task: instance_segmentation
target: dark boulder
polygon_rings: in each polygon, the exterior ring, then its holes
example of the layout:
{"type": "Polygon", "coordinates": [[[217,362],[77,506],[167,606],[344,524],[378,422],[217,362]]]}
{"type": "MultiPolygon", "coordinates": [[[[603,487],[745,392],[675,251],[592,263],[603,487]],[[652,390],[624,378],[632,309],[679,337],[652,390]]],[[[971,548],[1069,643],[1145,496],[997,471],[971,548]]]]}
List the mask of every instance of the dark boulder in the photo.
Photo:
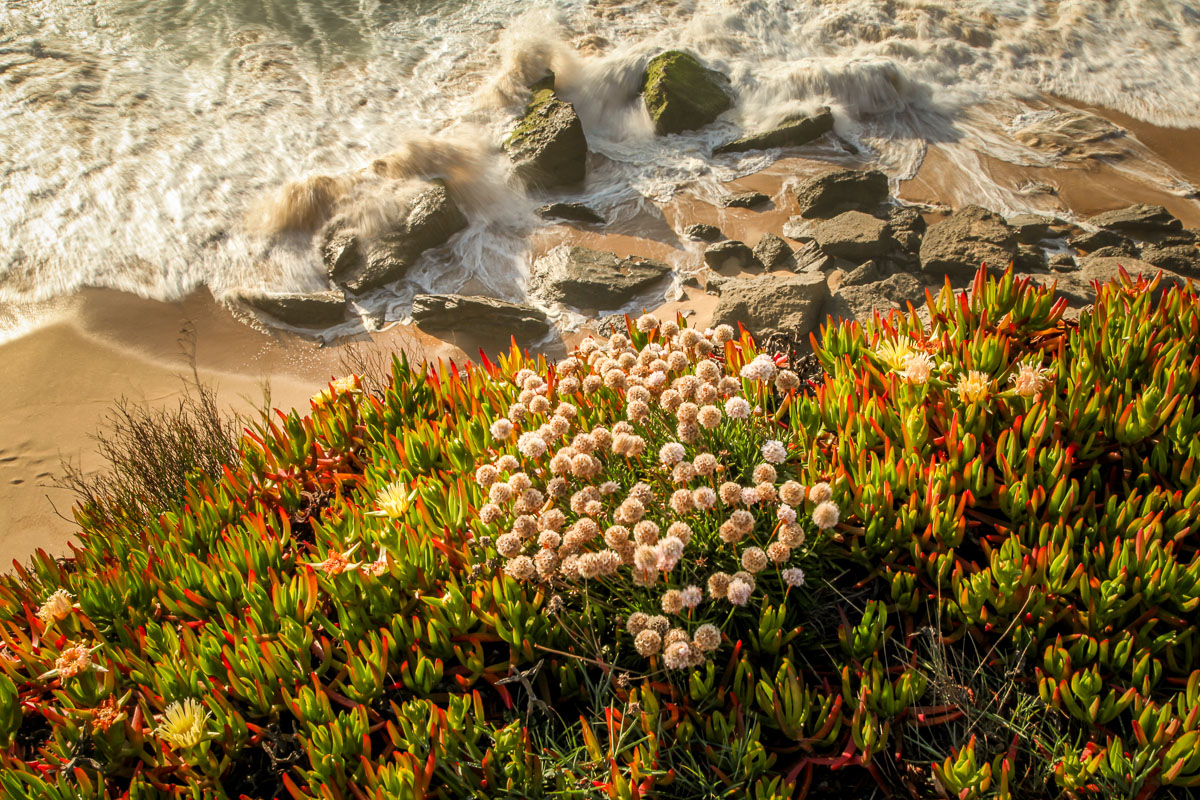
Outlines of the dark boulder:
{"type": "Polygon", "coordinates": [[[885,314],[893,310],[906,310],[909,303],[918,308],[925,302],[925,286],[919,278],[909,273],[895,273],[881,280],[862,283],[844,281],[831,297],[827,306],[827,314],[837,319],[867,321],[877,311],[885,314]]]}
{"type": "Polygon", "coordinates": [[[1143,232],[1177,231],[1182,229],[1182,223],[1162,206],[1143,204],[1136,204],[1128,207],[1098,214],[1086,220],[1089,224],[1105,229],[1138,233],[1143,232]]]}
{"type": "Polygon", "coordinates": [[[670,272],[670,268],[663,263],[634,256],[619,259],[614,253],[594,250],[580,246],[561,246],[535,262],[531,283],[534,292],[548,300],[583,309],[607,310],[620,308],[650,290],[670,272]]]}
{"type": "Polygon", "coordinates": [[[793,262],[792,250],[785,240],[780,237],[770,233],[764,233],[753,249],[753,256],[764,268],[770,270],[783,268],[791,266],[793,262]]]}
{"type": "Polygon", "coordinates": [[[512,303],[485,296],[467,296],[455,294],[434,295],[418,294],[413,298],[412,311],[413,320],[424,329],[432,332],[441,331],[463,332],[493,336],[506,340],[511,336],[522,342],[536,341],[544,337],[550,329],[550,323],[545,314],[532,306],[512,303]]]}
{"type": "Polygon", "coordinates": [[[724,238],[722,233],[717,226],[705,224],[697,223],[686,226],[683,231],[683,235],[692,240],[708,242],[714,242],[724,238]]]}
{"type": "Polygon", "coordinates": [[[323,259],[332,281],[357,294],[401,279],[425,250],[444,244],[453,234],[467,226],[467,220],[452,199],[441,181],[434,181],[429,187],[409,200],[405,212],[391,230],[377,236],[363,237],[341,218],[335,218],[326,227],[322,249],[323,259]]]}
{"type": "Polygon", "coordinates": [[[757,268],[761,266],[757,260],[751,248],[741,241],[730,240],[710,244],[706,249],[704,255],[705,262],[711,269],[722,272],[729,272],[757,268]]]}
{"type": "Polygon", "coordinates": [[[888,211],[888,233],[899,248],[906,252],[915,253],[919,251],[921,240],[927,228],[926,220],[916,209],[908,207],[894,207],[888,211]]]}
{"type": "Polygon", "coordinates": [[[833,257],[859,261],[880,256],[892,248],[893,243],[888,231],[888,224],[884,221],[860,211],[848,211],[818,223],[814,229],[815,239],[823,251],[833,257]]]}
{"type": "Polygon", "coordinates": [[[743,323],[755,336],[764,337],[776,333],[784,333],[797,337],[804,337],[815,328],[820,320],[820,312],[828,293],[825,277],[820,274],[800,274],[796,275],[763,275],[749,278],[725,280],[720,287],[720,300],[714,310],[712,325],[743,323]]]}
{"type": "Polygon", "coordinates": [[[833,116],[828,108],[822,108],[818,113],[812,116],[785,122],[780,125],[766,131],[741,137],[714,148],[714,155],[786,147],[795,147],[805,145],[833,129],[833,116]]]}
{"type": "Polygon", "coordinates": [[[752,191],[748,191],[729,195],[723,198],[720,203],[722,207],[731,208],[741,208],[750,209],[767,203],[771,200],[770,196],[760,192],[752,191]]]}
{"type": "Polygon", "coordinates": [[[930,226],[923,239],[920,250],[921,267],[927,273],[935,275],[955,275],[968,277],[974,274],[982,263],[995,270],[1005,270],[1017,255],[1016,233],[999,215],[978,206],[970,205],[955,212],[949,217],[930,226]]]}
{"type": "Polygon", "coordinates": [[[1046,237],[1052,224],[1052,219],[1039,215],[1026,213],[1013,216],[1006,221],[1015,230],[1019,242],[1025,244],[1035,244],[1046,237]]]}
{"type": "Polygon", "coordinates": [[[342,322],[346,314],[346,297],[339,289],[308,293],[278,292],[246,293],[239,296],[238,300],[250,307],[286,324],[298,327],[324,328],[342,322]]]}
{"type": "Polygon", "coordinates": [[[538,215],[544,219],[551,220],[561,220],[593,224],[604,224],[606,219],[584,204],[576,202],[556,202],[539,207],[537,211],[538,215]]]}
{"type": "Polygon", "coordinates": [[[848,169],[834,171],[806,181],[795,190],[801,216],[807,218],[820,217],[827,218],[849,210],[874,210],[887,199],[889,190],[887,175],[877,170],[864,171],[848,169]]]}
{"type": "Polygon", "coordinates": [[[1136,253],[1136,249],[1132,243],[1126,236],[1111,230],[1099,229],[1099,230],[1081,233],[1068,239],[1068,243],[1073,247],[1086,253],[1091,253],[1102,248],[1119,247],[1126,249],[1130,254],[1136,253]]]}

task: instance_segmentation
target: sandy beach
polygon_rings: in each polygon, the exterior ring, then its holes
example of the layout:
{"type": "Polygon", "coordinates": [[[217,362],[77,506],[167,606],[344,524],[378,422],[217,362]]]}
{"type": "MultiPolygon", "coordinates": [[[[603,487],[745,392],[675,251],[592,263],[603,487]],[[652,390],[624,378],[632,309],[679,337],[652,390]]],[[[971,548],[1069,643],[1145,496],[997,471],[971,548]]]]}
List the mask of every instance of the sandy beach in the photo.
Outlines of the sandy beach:
{"type": "MultiPolygon", "coordinates": [[[[305,407],[309,397],[331,377],[344,372],[338,347],[320,347],[300,336],[259,330],[238,320],[203,290],[178,303],[165,303],[108,290],[88,290],[70,299],[57,320],[0,346],[0,359],[11,377],[0,385],[0,401],[6,410],[0,426],[0,566],[25,558],[38,547],[63,555],[75,528],[71,515],[72,495],[52,485],[63,457],[92,470],[100,465],[90,436],[103,426],[105,415],[120,396],[153,405],[174,404],[191,370],[192,357],[201,380],[216,386],[223,404],[245,412],[260,407],[264,383],[269,384],[273,406],[284,408],[305,407]]],[[[789,156],[758,173],[727,184],[730,192],[753,190],[768,193],[774,202],[758,210],[718,208],[684,191],[635,229],[614,234],[562,225],[546,228],[531,242],[535,255],[564,242],[663,260],[683,274],[702,269],[703,243],[684,240],[675,232],[696,221],[718,225],[727,236],[754,244],[764,232],[777,232],[797,208],[787,185],[832,168],[826,162],[789,156]]],[[[1138,202],[1162,204],[1191,227],[1200,226],[1200,202],[1171,194],[1132,176],[1117,162],[1094,160],[1054,169],[1018,166],[995,160],[983,161],[991,180],[1005,187],[1038,180],[1057,189],[1043,198],[1046,213],[1069,212],[1081,217],[1138,202]]],[[[1159,128],[1105,109],[1088,109],[1127,129],[1179,174],[1200,183],[1200,130],[1159,128]]],[[[384,355],[402,349],[417,358],[465,359],[482,347],[494,353],[504,344],[480,339],[467,331],[443,341],[401,324],[359,344],[384,355]]],[[[932,145],[916,178],[901,184],[898,197],[910,202],[956,207],[970,201],[964,175],[932,145]]],[[[685,311],[703,326],[710,315],[716,299],[693,287],[661,309],[666,312],[685,311]]]]}

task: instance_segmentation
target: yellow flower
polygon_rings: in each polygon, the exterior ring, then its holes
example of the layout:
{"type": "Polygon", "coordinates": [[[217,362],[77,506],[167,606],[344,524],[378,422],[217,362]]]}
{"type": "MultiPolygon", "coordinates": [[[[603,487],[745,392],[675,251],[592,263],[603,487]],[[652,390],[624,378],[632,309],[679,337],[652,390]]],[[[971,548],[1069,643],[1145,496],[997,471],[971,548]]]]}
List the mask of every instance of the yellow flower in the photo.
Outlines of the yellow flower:
{"type": "Polygon", "coordinates": [[[360,392],[358,376],[350,375],[333,380],[327,388],[312,396],[311,401],[315,406],[321,406],[334,400],[338,395],[356,393],[360,392]]]}
{"type": "Polygon", "coordinates": [[[409,505],[416,495],[415,490],[409,492],[403,482],[395,481],[384,488],[377,494],[376,500],[379,510],[367,513],[373,516],[386,516],[393,519],[400,517],[407,511],[409,505]]]}
{"type": "Polygon", "coordinates": [[[990,378],[987,374],[974,370],[960,376],[956,388],[961,399],[966,403],[982,402],[988,398],[990,387],[990,378]]]}
{"type": "Polygon", "coordinates": [[[159,737],[164,740],[174,749],[184,749],[192,747],[203,741],[207,734],[205,727],[210,714],[203,704],[191,698],[173,703],[165,709],[161,722],[156,732],[159,737]]]}
{"type": "Polygon", "coordinates": [[[37,615],[47,629],[55,623],[64,619],[71,613],[73,607],[72,596],[64,589],[59,589],[48,598],[37,611],[37,615]]]}
{"type": "Polygon", "coordinates": [[[881,341],[876,347],[875,356],[885,363],[890,369],[899,371],[904,369],[906,360],[918,349],[916,343],[907,336],[900,336],[895,341],[887,340],[881,341]]]}

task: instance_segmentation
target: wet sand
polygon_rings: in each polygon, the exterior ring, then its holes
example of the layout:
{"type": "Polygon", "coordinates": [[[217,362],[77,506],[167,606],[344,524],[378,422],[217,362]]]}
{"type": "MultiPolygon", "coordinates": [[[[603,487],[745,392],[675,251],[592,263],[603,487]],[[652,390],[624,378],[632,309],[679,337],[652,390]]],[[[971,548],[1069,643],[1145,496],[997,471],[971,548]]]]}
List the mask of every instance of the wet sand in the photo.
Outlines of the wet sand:
{"type": "MultiPolygon", "coordinates": [[[[71,493],[51,486],[63,457],[94,471],[100,464],[90,435],[100,429],[115,400],[123,396],[153,405],[175,404],[191,371],[190,347],[200,379],[217,387],[222,404],[248,413],[260,406],[264,381],[269,383],[274,407],[307,407],[308,398],[334,376],[345,372],[342,347],[321,348],[300,336],[260,331],[238,320],[203,291],[177,303],[164,303],[106,290],[89,290],[69,300],[57,320],[0,346],[8,379],[0,384],[0,510],[0,570],[40,548],[64,555],[76,526],[71,518],[71,493]]],[[[536,255],[564,242],[664,260],[681,273],[703,272],[703,243],[688,241],[675,233],[692,223],[716,224],[728,236],[754,245],[764,232],[777,233],[797,208],[789,186],[833,168],[828,162],[791,156],[727,186],[730,192],[756,190],[772,196],[771,204],[755,210],[718,208],[685,191],[656,212],[616,233],[557,224],[538,233],[532,245],[536,255]]],[[[1130,175],[1120,164],[1097,161],[1050,169],[983,160],[980,165],[995,182],[1014,188],[1030,180],[1055,186],[1058,192],[1038,197],[1038,207],[1049,213],[1070,213],[1079,218],[1140,201],[1164,205],[1191,227],[1200,227],[1200,201],[1161,190],[1130,175]]],[[[483,348],[491,354],[507,345],[464,332],[441,341],[410,326],[395,326],[355,346],[370,357],[385,360],[400,349],[417,358],[462,360],[483,348]]],[[[1125,128],[1182,177],[1200,184],[1200,131],[1158,128],[1105,109],[1088,109],[1125,128]]],[[[970,201],[970,177],[933,145],[915,179],[900,184],[899,196],[906,201],[956,207],[970,201]]],[[[717,299],[691,287],[661,308],[661,313],[688,312],[699,326],[707,324],[717,299]]]]}

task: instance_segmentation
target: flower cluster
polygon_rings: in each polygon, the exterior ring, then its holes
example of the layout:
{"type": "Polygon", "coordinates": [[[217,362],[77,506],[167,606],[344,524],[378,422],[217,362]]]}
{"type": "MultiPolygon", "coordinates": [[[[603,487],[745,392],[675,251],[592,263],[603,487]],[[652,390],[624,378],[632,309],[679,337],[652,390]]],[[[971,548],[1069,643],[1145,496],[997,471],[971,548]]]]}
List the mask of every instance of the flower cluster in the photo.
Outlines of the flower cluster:
{"type": "Polygon", "coordinates": [[[804,585],[804,571],[794,564],[805,556],[806,530],[821,532],[838,524],[839,512],[827,483],[807,487],[793,478],[788,449],[760,408],[768,382],[785,391],[799,387],[799,378],[761,353],[736,366],[726,362],[724,344],[735,338],[728,325],[702,332],[645,315],[634,324],[642,346],[620,333],[603,340],[589,338],[545,376],[526,368],[514,374],[515,401],[489,426],[494,457],[476,466],[475,481],[487,496],[478,516],[509,577],[525,582],[578,584],[588,592],[605,591],[634,607],[626,628],[642,656],[660,656],[666,668],[694,667],[720,646],[721,630],[706,619],[726,618],[729,606],[744,607],[756,596],[804,585]]]}

